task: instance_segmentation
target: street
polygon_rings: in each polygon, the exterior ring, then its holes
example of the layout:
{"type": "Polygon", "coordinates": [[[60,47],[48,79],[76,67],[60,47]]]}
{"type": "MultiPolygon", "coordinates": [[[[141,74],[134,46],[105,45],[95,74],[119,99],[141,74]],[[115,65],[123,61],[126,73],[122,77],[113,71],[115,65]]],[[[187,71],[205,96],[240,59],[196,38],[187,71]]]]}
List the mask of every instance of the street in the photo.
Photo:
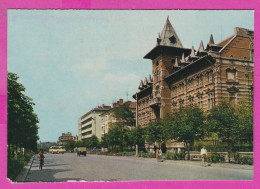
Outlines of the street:
{"type": "Polygon", "coordinates": [[[45,154],[45,162],[42,171],[39,170],[39,162],[36,155],[30,171],[25,182],[55,182],[78,181],[124,181],[147,180],[253,180],[253,170],[225,168],[221,167],[204,167],[200,165],[186,164],[182,164],[175,161],[156,162],[156,159],[145,158],[127,157],[92,155],[88,154],[87,157],[83,156],[78,157],[75,153],[67,153],[63,154],[45,154]]]}

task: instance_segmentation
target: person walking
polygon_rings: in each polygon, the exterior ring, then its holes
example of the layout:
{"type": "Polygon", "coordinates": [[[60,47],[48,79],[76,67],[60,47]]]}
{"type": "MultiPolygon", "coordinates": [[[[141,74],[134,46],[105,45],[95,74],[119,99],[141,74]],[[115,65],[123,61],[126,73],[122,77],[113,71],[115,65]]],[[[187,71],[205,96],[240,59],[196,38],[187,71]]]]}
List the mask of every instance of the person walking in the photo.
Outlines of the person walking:
{"type": "Polygon", "coordinates": [[[42,169],[42,167],[44,164],[44,158],[45,158],[43,149],[40,149],[39,154],[38,152],[39,163],[40,161],[39,169],[43,170],[42,169]]]}
{"type": "Polygon", "coordinates": [[[156,157],[158,163],[159,160],[159,148],[156,148],[156,157]]]}
{"type": "Polygon", "coordinates": [[[201,150],[202,163],[204,167],[205,166],[207,165],[205,163],[207,162],[205,162],[207,157],[207,151],[204,145],[203,146],[203,147],[201,150]]]}

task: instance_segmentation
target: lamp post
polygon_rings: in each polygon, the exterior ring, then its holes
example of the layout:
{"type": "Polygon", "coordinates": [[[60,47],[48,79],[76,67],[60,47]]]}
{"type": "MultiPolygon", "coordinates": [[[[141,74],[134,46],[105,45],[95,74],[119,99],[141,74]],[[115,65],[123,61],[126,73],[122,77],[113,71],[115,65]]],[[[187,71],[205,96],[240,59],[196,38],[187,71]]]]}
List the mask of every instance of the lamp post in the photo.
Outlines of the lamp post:
{"type": "MultiPolygon", "coordinates": [[[[136,130],[138,126],[138,101],[137,92],[136,94],[136,130]]],[[[138,145],[136,142],[136,157],[138,157],[138,145]]]]}

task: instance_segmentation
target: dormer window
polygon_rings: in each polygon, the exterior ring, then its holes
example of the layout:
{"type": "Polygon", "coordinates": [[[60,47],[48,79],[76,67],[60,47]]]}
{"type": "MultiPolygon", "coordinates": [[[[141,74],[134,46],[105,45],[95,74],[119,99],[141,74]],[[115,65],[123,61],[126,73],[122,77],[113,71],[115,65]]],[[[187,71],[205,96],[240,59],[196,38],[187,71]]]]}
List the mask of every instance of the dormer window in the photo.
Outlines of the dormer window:
{"type": "Polygon", "coordinates": [[[171,43],[176,43],[176,39],[174,35],[172,35],[169,39],[171,43]]]}
{"type": "Polygon", "coordinates": [[[234,58],[233,55],[230,55],[230,58],[233,59],[234,58]]]}
{"type": "Polygon", "coordinates": [[[247,57],[244,57],[244,60],[247,60],[247,57]]]}

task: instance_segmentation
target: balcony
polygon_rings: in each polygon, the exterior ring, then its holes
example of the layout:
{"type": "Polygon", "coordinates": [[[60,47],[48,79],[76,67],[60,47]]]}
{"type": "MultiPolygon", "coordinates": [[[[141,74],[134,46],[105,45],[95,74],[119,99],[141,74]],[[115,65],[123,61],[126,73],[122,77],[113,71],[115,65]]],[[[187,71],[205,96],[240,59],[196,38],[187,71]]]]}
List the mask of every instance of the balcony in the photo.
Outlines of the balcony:
{"type": "Polygon", "coordinates": [[[149,106],[153,108],[154,107],[159,107],[161,103],[161,99],[158,97],[154,98],[153,98],[149,100],[149,106]]]}

